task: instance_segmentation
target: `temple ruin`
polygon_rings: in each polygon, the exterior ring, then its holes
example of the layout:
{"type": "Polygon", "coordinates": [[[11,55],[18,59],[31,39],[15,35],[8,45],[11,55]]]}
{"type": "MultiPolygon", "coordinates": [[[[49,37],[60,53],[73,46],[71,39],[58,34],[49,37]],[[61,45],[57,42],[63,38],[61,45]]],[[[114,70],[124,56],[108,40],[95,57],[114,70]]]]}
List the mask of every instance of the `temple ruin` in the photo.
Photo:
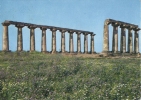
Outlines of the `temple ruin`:
{"type": "Polygon", "coordinates": [[[97,55],[102,56],[100,55],[107,56],[111,55],[114,56],[119,56],[125,54],[125,55],[138,54],[140,55],[139,50],[139,32],[140,28],[136,25],[120,21],[118,21],[111,19],[106,19],[104,23],[103,42],[103,49],[102,53],[99,54],[95,52],[94,47],[94,38],[95,34],[93,32],[78,30],[74,29],[64,28],[52,26],[43,25],[39,25],[28,23],[12,21],[7,21],[7,20],[2,23],[3,27],[3,38],[2,51],[9,51],[9,45],[8,26],[11,25],[15,25],[18,31],[17,32],[17,50],[18,52],[23,51],[23,45],[22,28],[26,26],[30,29],[30,52],[35,51],[35,28],[40,28],[41,30],[41,52],[47,52],[46,39],[46,30],[49,29],[52,33],[52,48],[51,53],[53,54],[57,52],[56,49],[56,32],[58,29],[61,33],[61,53],[66,53],[65,46],[65,32],[68,32],[69,34],[69,52],[67,53],[73,54],[71,53],[79,54],[83,53],[81,50],[81,36],[79,35],[83,34],[84,36],[84,54],[90,54],[97,55]],[[113,29],[112,36],[112,51],[109,50],[109,27],[110,23],[113,29]],[[74,52],[73,34],[76,33],[77,35],[77,50],[78,51],[74,52]],[[90,34],[90,52],[88,52],[88,34],[90,34]],[[120,28],[120,44],[118,44],[118,28],[120,28]],[[119,49],[118,49],[120,46],[120,52],[119,49]],[[126,31],[127,29],[128,33],[126,31]]]}

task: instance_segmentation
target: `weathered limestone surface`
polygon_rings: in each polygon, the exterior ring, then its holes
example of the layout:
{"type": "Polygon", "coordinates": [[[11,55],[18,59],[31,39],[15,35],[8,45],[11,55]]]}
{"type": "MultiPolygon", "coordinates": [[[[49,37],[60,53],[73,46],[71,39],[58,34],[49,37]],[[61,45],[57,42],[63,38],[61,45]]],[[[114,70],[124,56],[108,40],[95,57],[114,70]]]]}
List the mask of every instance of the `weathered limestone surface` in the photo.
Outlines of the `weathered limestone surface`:
{"type": "Polygon", "coordinates": [[[81,36],[80,38],[81,32],[77,32],[77,52],[80,53],[81,51],[81,36]]]}
{"type": "Polygon", "coordinates": [[[120,51],[121,53],[125,53],[126,51],[126,31],[124,26],[120,26],[121,30],[121,34],[120,47],[120,51]]]}
{"type": "Polygon", "coordinates": [[[46,42],[46,32],[47,28],[41,27],[40,29],[42,30],[42,34],[41,43],[41,50],[42,52],[46,52],[46,45],[47,47],[46,42]]]}
{"type": "Polygon", "coordinates": [[[23,49],[23,42],[22,31],[22,27],[23,29],[24,25],[16,25],[17,29],[18,28],[17,41],[17,51],[22,51],[23,49]]]}
{"type": "Polygon", "coordinates": [[[113,48],[112,49],[114,53],[117,53],[118,51],[118,25],[119,24],[115,23],[111,25],[113,25],[113,45],[112,43],[113,48]]]}
{"type": "Polygon", "coordinates": [[[139,38],[138,33],[139,29],[134,29],[135,32],[134,37],[134,53],[139,53],[139,38]]]}
{"type": "Polygon", "coordinates": [[[133,43],[132,32],[132,29],[130,28],[128,28],[128,51],[129,53],[133,53],[133,45],[132,47],[133,43]]]}
{"type": "Polygon", "coordinates": [[[30,51],[35,51],[35,30],[33,30],[37,27],[35,26],[31,26],[27,27],[30,29],[30,51]]]}
{"type": "Polygon", "coordinates": [[[69,45],[70,53],[73,53],[74,52],[73,39],[73,31],[69,31],[70,35],[70,39],[69,42],[70,44],[69,45]]]}
{"type": "Polygon", "coordinates": [[[51,28],[52,34],[52,53],[56,53],[56,31],[57,31],[54,27],[52,30],[51,28]]]}
{"type": "Polygon", "coordinates": [[[88,34],[86,33],[84,33],[84,53],[88,53],[88,34]]]}
{"type": "Polygon", "coordinates": [[[103,37],[104,35],[103,40],[104,38],[103,47],[103,53],[107,53],[109,50],[109,28],[108,23],[109,25],[108,20],[105,20],[104,25],[104,32],[103,37]]]}
{"type": "Polygon", "coordinates": [[[93,55],[94,51],[94,38],[95,34],[91,34],[91,52],[93,55]]]}
{"type": "Polygon", "coordinates": [[[61,32],[61,50],[63,54],[65,51],[65,32],[67,31],[64,30],[59,31],[61,32]]]}
{"type": "Polygon", "coordinates": [[[2,23],[3,27],[3,48],[2,46],[3,51],[9,51],[9,41],[8,30],[8,26],[11,24],[7,23],[2,23]]]}

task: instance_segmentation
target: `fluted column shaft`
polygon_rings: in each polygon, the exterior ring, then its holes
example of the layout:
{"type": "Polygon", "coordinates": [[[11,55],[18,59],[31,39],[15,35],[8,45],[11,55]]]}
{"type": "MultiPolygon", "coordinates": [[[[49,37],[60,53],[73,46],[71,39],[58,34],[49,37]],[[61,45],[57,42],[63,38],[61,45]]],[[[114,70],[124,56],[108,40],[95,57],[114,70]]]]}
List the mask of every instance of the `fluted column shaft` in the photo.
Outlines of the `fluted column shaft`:
{"type": "Polygon", "coordinates": [[[120,51],[121,53],[125,53],[126,51],[126,31],[125,27],[121,27],[123,26],[119,27],[121,28],[121,34],[120,47],[120,51]]]}
{"type": "Polygon", "coordinates": [[[81,36],[80,38],[81,32],[77,32],[77,52],[80,53],[81,53],[81,36]]]}
{"type": "Polygon", "coordinates": [[[30,51],[35,51],[35,30],[33,30],[37,27],[35,26],[31,26],[27,27],[30,29],[30,51]]]}
{"type": "Polygon", "coordinates": [[[42,34],[41,43],[41,50],[42,52],[46,52],[46,32],[47,28],[41,27],[40,29],[42,30],[42,34]]]}
{"type": "Polygon", "coordinates": [[[3,27],[3,48],[2,46],[3,51],[9,51],[9,41],[8,30],[8,26],[11,24],[7,23],[2,23],[3,27]]]}
{"type": "Polygon", "coordinates": [[[131,53],[133,52],[133,44],[132,33],[132,29],[130,28],[128,28],[128,52],[131,53]]]}
{"type": "Polygon", "coordinates": [[[119,52],[118,51],[118,25],[112,24],[113,28],[113,38],[112,51],[115,53],[119,52]]]}
{"type": "Polygon", "coordinates": [[[22,32],[22,28],[25,26],[23,25],[14,25],[18,28],[17,41],[17,51],[22,51],[23,49],[23,41],[22,32]]]}
{"type": "Polygon", "coordinates": [[[109,27],[107,23],[105,23],[104,26],[104,31],[103,35],[104,37],[103,38],[104,40],[103,43],[104,41],[103,46],[103,52],[108,52],[109,50],[109,27]]]}
{"type": "Polygon", "coordinates": [[[84,53],[88,53],[88,33],[84,33],[84,53]]]}
{"type": "Polygon", "coordinates": [[[94,35],[96,34],[91,34],[91,52],[93,55],[94,51],[94,35]]]}
{"type": "Polygon", "coordinates": [[[65,51],[65,32],[67,31],[64,30],[59,31],[61,32],[61,52],[64,53],[65,51]]]}
{"type": "Polygon", "coordinates": [[[137,53],[139,52],[139,40],[138,31],[140,30],[135,30],[134,39],[134,52],[137,53]]]}
{"type": "Polygon", "coordinates": [[[56,31],[58,31],[54,28],[51,29],[52,33],[52,53],[56,53],[56,31]]]}
{"type": "Polygon", "coordinates": [[[71,31],[69,31],[70,35],[69,42],[69,47],[70,51],[69,49],[70,53],[72,53],[74,52],[73,39],[73,32],[71,31]]]}

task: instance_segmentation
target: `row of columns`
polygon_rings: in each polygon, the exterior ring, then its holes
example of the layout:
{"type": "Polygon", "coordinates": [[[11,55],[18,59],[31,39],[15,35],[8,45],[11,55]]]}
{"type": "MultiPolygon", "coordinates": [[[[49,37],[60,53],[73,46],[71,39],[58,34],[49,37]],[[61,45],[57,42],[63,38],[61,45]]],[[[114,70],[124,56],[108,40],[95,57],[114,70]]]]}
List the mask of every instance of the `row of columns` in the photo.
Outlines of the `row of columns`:
{"type": "MultiPolygon", "coordinates": [[[[80,36],[83,32],[84,36],[84,53],[88,53],[88,34],[92,35],[91,36],[91,53],[94,53],[94,36],[96,35],[91,32],[89,32],[91,33],[78,31],[76,32],[77,36],[77,53],[81,53],[81,38],[80,36]]],[[[74,52],[73,35],[73,33],[76,31],[71,31],[62,29],[60,30],[61,34],[61,52],[64,53],[65,51],[65,32],[68,31],[70,36],[69,37],[69,49],[70,53],[73,53],[74,52]]],[[[11,24],[7,23],[2,23],[4,29],[3,32],[3,51],[9,51],[9,45],[8,30],[8,26],[11,24]]],[[[17,39],[17,51],[22,51],[23,49],[23,43],[22,32],[22,28],[25,26],[22,24],[18,24],[14,25],[16,26],[18,30],[17,39]]],[[[27,27],[30,29],[30,51],[35,51],[35,28],[37,28],[37,26],[35,25],[31,25],[27,27]]],[[[46,49],[46,30],[49,29],[46,27],[40,27],[40,28],[42,31],[41,47],[41,51],[44,52],[48,51],[46,49]]],[[[52,33],[52,53],[55,53],[56,51],[56,33],[57,29],[55,28],[48,28],[53,32],[52,33]]]]}
{"type": "Polygon", "coordinates": [[[118,29],[119,25],[121,29],[120,46],[120,53],[137,53],[139,52],[139,40],[138,31],[140,30],[137,26],[125,23],[127,24],[124,24],[124,22],[112,21],[106,20],[104,24],[104,33],[103,37],[104,35],[103,39],[104,37],[103,49],[103,53],[107,53],[109,50],[109,24],[112,24],[113,28],[112,46],[112,52],[115,53],[119,53],[118,48],[118,29]],[[128,39],[127,48],[128,46],[127,50],[129,51],[126,52],[126,28],[128,31],[128,39]],[[132,31],[134,31],[134,40],[133,38],[132,31]],[[134,42],[134,47],[133,44],[133,40],[134,42]]]}

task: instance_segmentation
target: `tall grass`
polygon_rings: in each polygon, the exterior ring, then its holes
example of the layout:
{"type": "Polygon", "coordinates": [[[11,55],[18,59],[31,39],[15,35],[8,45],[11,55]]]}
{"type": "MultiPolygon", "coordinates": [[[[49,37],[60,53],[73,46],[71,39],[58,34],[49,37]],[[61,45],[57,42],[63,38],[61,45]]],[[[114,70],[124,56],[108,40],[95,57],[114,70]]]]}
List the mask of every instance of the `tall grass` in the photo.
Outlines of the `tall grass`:
{"type": "Polygon", "coordinates": [[[140,59],[135,58],[129,59],[123,58],[119,59],[95,58],[80,58],[70,57],[59,55],[51,55],[43,54],[36,52],[31,53],[25,52],[18,53],[18,52],[11,53],[7,53],[1,52],[0,55],[0,100],[52,100],[92,100],[123,100],[127,99],[132,100],[138,100],[140,97],[141,78],[140,75],[141,71],[140,66],[140,59]]]}

